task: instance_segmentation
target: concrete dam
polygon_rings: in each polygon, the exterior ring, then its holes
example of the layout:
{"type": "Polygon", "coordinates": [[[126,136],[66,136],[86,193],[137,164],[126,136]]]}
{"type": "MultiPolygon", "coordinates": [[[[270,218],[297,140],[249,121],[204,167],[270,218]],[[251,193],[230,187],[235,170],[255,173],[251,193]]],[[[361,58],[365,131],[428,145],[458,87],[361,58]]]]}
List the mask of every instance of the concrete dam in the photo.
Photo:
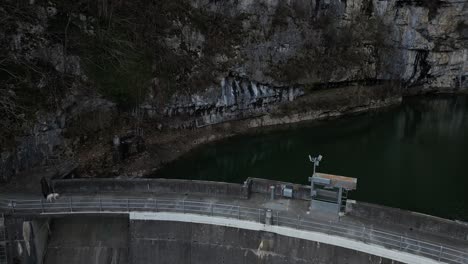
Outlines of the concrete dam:
{"type": "Polygon", "coordinates": [[[62,195],[52,203],[31,195],[1,194],[0,207],[2,214],[0,225],[0,263],[107,263],[111,264],[132,263],[468,263],[468,227],[465,223],[447,220],[402,210],[348,200],[342,213],[338,214],[310,208],[310,186],[254,178],[250,178],[243,184],[182,180],[154,179],[125,180],[105,179],[91,179],[57,180],[53,182],[55,190],[62,195]],[[284,188],[292,189],[290,197],[285,197],[284,188]]]}
{"type": "Polygon", "coordinates": [[[468,179],[466,171],[468,139],[468,0],[182,0],[160,1],[101,0],[0,0],[0,264],[251,264],[303,264],[432,263],[468,264],[468,179]],[[322,157],[309,157],[314,166],[312,177],[304,157],[311,152],[336,162],[323,164],[323,169],[355,178],[314,172],[322,157]],[[352,192],[360,180],[359,192],[352,192]]]}

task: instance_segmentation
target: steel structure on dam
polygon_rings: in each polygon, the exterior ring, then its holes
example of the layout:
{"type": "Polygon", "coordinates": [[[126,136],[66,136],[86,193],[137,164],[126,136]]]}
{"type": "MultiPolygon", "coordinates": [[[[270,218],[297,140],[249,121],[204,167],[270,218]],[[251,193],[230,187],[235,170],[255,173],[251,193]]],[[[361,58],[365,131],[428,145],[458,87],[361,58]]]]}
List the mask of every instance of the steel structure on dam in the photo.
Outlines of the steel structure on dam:
{"type": "MultiPolygon", "coordinates": [[[[132,198],[117,198],[110,196],[95,197],[91,196],[71,196],[59,198],[56,202],[48,202],[42,199],[25,200],[25,199],[0,198],[0,210],[4,215],[37,217],[41,216],[52,217],[62,215],[97,214],[109,215],[116,214],[122,214],[129,215],[130,219],[143,220],[175,221],[217,225],[270,232],[282,235],[320,242],[363,252],[406,263],[468,263],[468,253],[462,250],[448,247],[444,245],[431,243],[397,234],[350,224],[346,223],[321,221],[316,219],[298,217],[285,212],[262,208],[250,208],[232,204],[176,199],[132,198]]],[[[0,251],[0,262],[2,262],[1,258],[4,251],[0,251]]]]}

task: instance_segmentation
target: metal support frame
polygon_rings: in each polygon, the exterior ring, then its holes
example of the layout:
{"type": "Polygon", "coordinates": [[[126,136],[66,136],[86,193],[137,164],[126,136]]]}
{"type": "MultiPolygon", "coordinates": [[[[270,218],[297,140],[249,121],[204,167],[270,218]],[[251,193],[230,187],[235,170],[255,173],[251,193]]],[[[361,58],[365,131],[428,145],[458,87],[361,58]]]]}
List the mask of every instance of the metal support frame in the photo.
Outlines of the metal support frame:
{"type": "Polygon", "coordinates": [[[311,188],[311,198],[310,211],[312,208],[313,198],[315,197],[316,193],[315,193],[313,177],[316,176],[316,167],[318,167],[320,162],[322,159],[323,158],[322,155],[318,155],[317,157],[313,157],[310,155],[309,154],[309,159],[313,164],[313,172],[312,177],[309,177],[310,184],[311,188]]]}
{"type": "Polygon", "coordinates": [[[341,208],[342,198],[343,188],[341,187],[339,187],[337,202],[338,204],[338,208],[337,213],[339,214],[341,212],[341,208]]]}
{"type": "Polygon", "coordinates": [[[310,195],[311,199],[310,204],[310,210],[317,208],[321,208],[331,212],[336,212],[340,217],[345,211],[346,207],[342,200],[347,200],[347,192],[356,188],[357,179],[354,178],[317,172],[317,169],[323,157],[320,155],[313,157],[309,155],[310,162],[313,162],[313,174],[308,179],[310,183],[310,195]]]}

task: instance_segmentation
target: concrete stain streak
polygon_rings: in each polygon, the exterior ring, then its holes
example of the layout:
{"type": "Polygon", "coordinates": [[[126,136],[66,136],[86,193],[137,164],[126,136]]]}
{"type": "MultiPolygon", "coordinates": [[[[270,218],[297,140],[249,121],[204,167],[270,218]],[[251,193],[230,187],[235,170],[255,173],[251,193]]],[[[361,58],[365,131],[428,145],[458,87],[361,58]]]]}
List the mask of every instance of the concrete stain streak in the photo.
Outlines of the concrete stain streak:
{"type": "MultiPolygon", "coordinates": [[[[279,254],[271,251],[263,250],[262,251],[263,245],[263,240],[260,244],[258,249],[256,250],[249,248],[238,246],[240,247],[236,247],[241,250],[244,251],[244,256],[247,256],[249,251],[250,252],[257,256],[261,258],[265,258],[267,256],[285,257],[281,254],[279,254]]],[[[196,244],[208,246],[213,246],[222,247],[228,249],[234,249],[234,247],[230,245],[224,245],[209,243],[205,243],[197,241],[191,241],[191,243],[196,244]]],[[[139,237],[137,238],[133,238],[136,240],[149,241],[157,243],[157,242],[164,241],[175,240],[173,239],[165,239],[153,238],[139,237]]],[[[300,258],[289,256],[290,258],[299,263],[303,262],[307,262],[308,260],[304,258],[300,258]]]]}
{"type": "Polygon", "coordinates": [[[17,247],[18,255],[22,255],[23,250],[21,244],[21,242],[17,242],[17,247]]]}
{"type": "Polygon", "coordinates": [[[30,242],[29,242],[31,239],[31,229],[30,222],[25,221],[24,223],[23,221],[23,228],[22,233],[24,241],[28,255],[29,257],[31,254],[31,249],[30,242]]]}

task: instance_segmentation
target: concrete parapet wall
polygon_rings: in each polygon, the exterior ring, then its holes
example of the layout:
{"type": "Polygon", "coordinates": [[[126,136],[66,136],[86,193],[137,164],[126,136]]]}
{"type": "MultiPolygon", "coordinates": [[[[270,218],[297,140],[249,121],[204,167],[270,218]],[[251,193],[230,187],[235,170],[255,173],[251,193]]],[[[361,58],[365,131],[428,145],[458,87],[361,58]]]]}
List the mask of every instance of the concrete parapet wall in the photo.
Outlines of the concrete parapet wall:
{"type": "Polygon", "coordinates": [[[256,178],[248,178],[246,182],[250,185],[250,192],[255,193],[270,194],[270,186],[275,186],[275,196],[282,196],[282,190],[285,186],[289,186],[293,188],[293,199],[310,200],[310,186],[290,183],[286,182],[270,180],[266,179],[256,178]]]}
{"type": "Polygon", "coordinates": [[[53,180],[55,190],[60,193],[85,193],[108,192],[152,192],[162,194],[168,193],[189,194],[204,194],[208,196],[224,196],[248,199],[251,192],[270,195],[270,186],[275,186],[275,196],[278,197],[282,196],[282,189],[286,186],[293,187],[293,199],[310,200],[310,186],[257,178],[248,178],[244,184],[227,183],[223,182],[170,179],[109,179],[79,179],[53,180]]]}
{"type": "Polygon", "coordinates": [[[253,263],[296,263],[300,264],[311,263],[347,263],[351,264],[378,263],[399,263],[399,262],[357,251],[327,244],[280,235],[268,232],[206,224],[188,223],[165,221],[130,220],[130,227],[130,263],[141,264],[158,263],[162,264],[166,263],[217,264],[222,263],[226,264],[253,263]]]}
{"type": "Polygon", "coordinates": [[[55,191],[62,193],[68,193],[119,192],[151,192],[163,194],[165,193],[190,194],[204,194],[208,196],[227,196],[248,199],[248,194],[243,189],[243,185],[230,183],[205,181],[199,181],[172,179],[85,179],[73,179],[71,180],[57,180],[53,181],[55,191]]]}
{"type": "Polygon", "coordinates": [[[353,217],[363,219],[368,222],[387,224],[400,224],[405,226],[405,229],[414,230],[436,234],[440,234],[452,238],[464,240],[468,240],[468,224],[423,214],[400,209],[362,202],[357,202],[355,203],[348,203],[347,210],[347,215],[353,217]]]}
{"type": "MultiPolygon", "coordinates": [[[[293,199],[310,200],[310,187],[306,185],[294,184],[286,182],[255,178],[248,178],[244,184],[204,181],[199,181],[172,179],[85,179],[53,180],[55,190],[60,193],[94,193],[131,192],[167,194],[198,194],[210,197],[231,197],[235,198],[248,199],[251,193],[269,195],[271,191],[270,186],[275,186],[275,196],[278,197],[282,196],[282,189],[286,186],[293,188],[293,199]]],[[[414,212],[372,204],[361,202],[347,204],[347,215],[367,224],[372,225],[379,223],[379,225],[395,225],[404,226],[404,230],[412,230],[434,234],[441,236],[463,240],[468,240],[468,224],[435,217],[414,212]]]]}

